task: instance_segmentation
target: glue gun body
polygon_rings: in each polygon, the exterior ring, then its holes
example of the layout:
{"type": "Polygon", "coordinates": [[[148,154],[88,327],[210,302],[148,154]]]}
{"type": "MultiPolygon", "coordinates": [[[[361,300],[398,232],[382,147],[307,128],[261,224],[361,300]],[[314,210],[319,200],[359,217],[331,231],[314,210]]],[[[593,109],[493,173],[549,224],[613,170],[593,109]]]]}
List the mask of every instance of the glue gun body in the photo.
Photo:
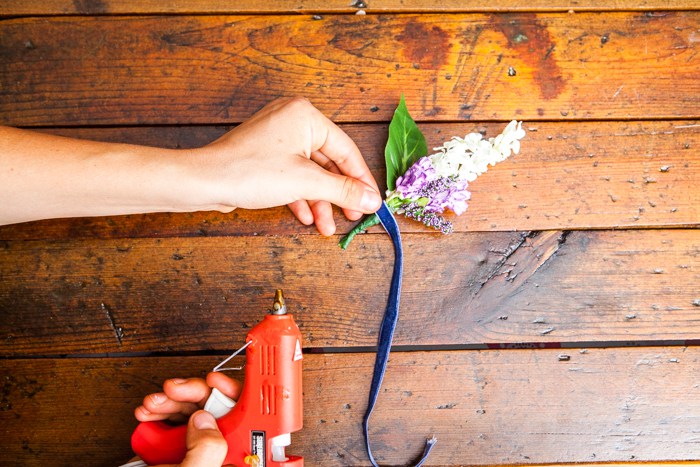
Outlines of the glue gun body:
{"type": "Polygon", "coordinates": [[[259,466],[303,466],[302,458],[286,456],[284,450],[285,443],[290,433],[301,430],[303,422],[301,371],[301,343],[299,331],[290,314],[280,315],[267,315],[264,320],[250,332],[247,339],[252,341],[246,350],[245,385],[240,397],[233,410],[218,420],[218,424],[228,443],[229,453],[225,463],[238,464],[250,454],[266,461],[259,466]]]}
{"type": "MultiPolygon", "coordinates": [[[[285,447],[290,444],[290,433],[301,430],[303,423],[301,334],[291,315],[284,314],[269,314],[248,333],[246,340],[246,358],[244,387],[236,404],[229,412],[217,419],[218,426],[228,443],[228,452],[224,463],[242,467],[303,467],[303,457],[286,455],[285,447]]],[[[186,426],[174,427],[162,422],[142,422],[132,435],[132,447],[135,453],[150,465],[157,464],[180,463],[186,454],[186,426]]]]}

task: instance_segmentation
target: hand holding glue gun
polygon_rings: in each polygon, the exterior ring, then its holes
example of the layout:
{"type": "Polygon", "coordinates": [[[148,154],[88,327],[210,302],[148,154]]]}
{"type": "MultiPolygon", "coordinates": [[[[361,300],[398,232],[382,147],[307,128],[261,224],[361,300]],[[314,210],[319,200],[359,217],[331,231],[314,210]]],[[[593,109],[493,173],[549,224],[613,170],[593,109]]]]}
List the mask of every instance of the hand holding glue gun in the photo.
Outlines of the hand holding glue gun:
{"type": "MultiPolygon", "coordinates": [[[[165,421],[176,423],[186,423],[187,429],[186,441],[187,453],[179,466],[184,467],[209,467],[222,465],[228,450],[227,444],[216,423],[214,416],[202,410],[213,391],[231,399],[237,399],[241,391],[241,384],[220,372],[212,372],[207,375],[206,380],[201,378],[177,378],[166,380],[163,385],[163,391],[145,396],[142,405],[135,410],[135,416],[140,422],[165,421]]],[[[146,463],[139,460],[124,465],[121,467],[145,467],[146,463]]]]}
{"type": "MultiPolygon", "coordinates": [[[[206,383],[202,379],[182,380],[169,380],[164,386],[164,393],[150,394],[136,412],[137,418],[142,421],[132,436],[132,448],[148,464],[180,463],[187,456],[187,463],[192,452],[186,452],[193,442],[186,425],[173,426],[160,421],[176,413],[191,413],[199,407],[197,402],[204,399],[210,386],[214,387],[204,407],[217,418],[218,430],[211,425],[212,419],[205,413],[195,412],[188,423],[196,429],[198,421],[210,424],[213,436],[219,429],[226,442],[227,450],[223,463],[241,466],[262,467],[303,467],[303,458],[285,455],[285,447],[291,443],[290,433],[302,429],[301,340],[300,331],[288,313],[280,290],[276,293],[273,311],[249,332],[244,346],[218,366],[207,377],[206,383]],[[236,403],[231,399],[240,392],[238,384],[216,371],[244,348],[246,352],[245,384],[236,403]]],[[[192,466],[214,465],[210,459],[210,464],[191,463],[192,466]]],[[[204,431],[190,430],[197,434],[204,431]]]]}

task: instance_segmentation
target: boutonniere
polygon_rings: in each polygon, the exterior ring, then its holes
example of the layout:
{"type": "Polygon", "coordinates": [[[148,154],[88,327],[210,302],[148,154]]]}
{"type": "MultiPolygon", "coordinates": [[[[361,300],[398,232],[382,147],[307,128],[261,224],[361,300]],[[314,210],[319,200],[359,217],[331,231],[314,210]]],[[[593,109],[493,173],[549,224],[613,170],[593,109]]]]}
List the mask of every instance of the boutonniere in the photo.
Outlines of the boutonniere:
{"type": "MultiPolygon", "coordinates": [[[[387,181],[386,203],[393,213],[402,215],[448,234],[452,232],[453,224],[442,216],[446,209],[460,215],[465,212],[471,195],[467,186],[491,166],[508,158],[512,153],[517,154],[520,149],[520,141],[525,135],[521,122],[511,121],[499,136],[485,140],[480,133],[470,133],[463,138],[455,136],[428,155],[427,144],[424,136],[408,112],[403,95],[389,126],[389,135],[385,150],[387,181]]],[[[378,215],[374,214],[367,217],[341,239],[340,245],[344,250],[356,235],[379,223],[378,215]]]]}

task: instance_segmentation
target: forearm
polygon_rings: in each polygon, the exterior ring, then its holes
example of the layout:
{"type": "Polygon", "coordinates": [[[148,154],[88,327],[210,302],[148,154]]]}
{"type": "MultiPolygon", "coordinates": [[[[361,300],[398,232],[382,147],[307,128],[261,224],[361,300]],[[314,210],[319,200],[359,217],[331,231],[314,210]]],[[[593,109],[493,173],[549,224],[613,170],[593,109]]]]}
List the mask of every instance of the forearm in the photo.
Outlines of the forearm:
{"type": "Polygon", "coordinates": [[[113,215],[152,212],[173,212],[219,208],[215,206],[207,206],[204,197],[195,196],[197,189],[195,151],[169,150],[149,147],[78,140],[0,126],[0,197],[2,204],[0,211],[0,225],[48,218],[113,215]]]}

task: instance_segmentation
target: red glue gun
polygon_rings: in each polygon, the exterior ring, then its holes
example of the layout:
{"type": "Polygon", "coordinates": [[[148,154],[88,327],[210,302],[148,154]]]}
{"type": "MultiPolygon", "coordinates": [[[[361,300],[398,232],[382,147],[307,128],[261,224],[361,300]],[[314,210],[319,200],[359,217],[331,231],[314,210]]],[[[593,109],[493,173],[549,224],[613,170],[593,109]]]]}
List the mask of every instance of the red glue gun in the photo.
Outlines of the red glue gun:
{"type": "MultiPolygon", "coordinates": [[[[228,444],[228,453],[224,463],[242,467],[303,467],[303,457],[285,455],[285,449],[290,443],[290,434],[301,429],[303,424],[301,334],[291,315],[287,314],[281,290],[277,290],[272,311],[247,334],[246,344],[235,354],[246,348],[245,382],[240,397],[231,410],[216,421],[228,444]]],[[[186,453],[186,425],[174,426],[160,422],[140,422],[132,436],[132,448],[148,465],[181,463],[186,453]]],[[[207,404],[216,396],[226,398],[229,406],[235,403],[214,389],[207,404]]],[[[216,370],[233,356],[218,365],[216,370]]]]}

